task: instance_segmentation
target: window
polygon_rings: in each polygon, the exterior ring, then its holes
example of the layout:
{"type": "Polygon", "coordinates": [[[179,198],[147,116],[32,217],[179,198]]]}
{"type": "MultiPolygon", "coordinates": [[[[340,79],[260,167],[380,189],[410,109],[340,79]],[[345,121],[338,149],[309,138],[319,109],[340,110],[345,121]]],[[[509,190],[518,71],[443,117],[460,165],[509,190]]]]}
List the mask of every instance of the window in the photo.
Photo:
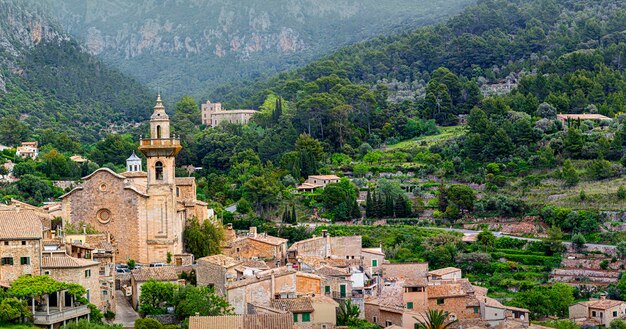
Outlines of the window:
{"type": "Polygon", "coordinates": [[[331,287],[329,286],[325,286],[325,294],[330,294],[331,292],[331,287]]]}
{"type": "Polygon", "coordinates": [[[159,161],[155,163],[155,178],[158,180],[163,180],[163,166],[162,162],[159,161]]]}
{"type": "Polygon", "coordinates": [[[9,241],[4,241],[4,245],[7,246],[9,245],[9,241]]]}
{"type": "Polygon", "coordinates": [[[91,270],[85,270],[85,278],[87,278],[91,277],[91,270]]]}
{"type": "Polygon", "coordinates": [[[21,257],[20,260],[20,264],[23,265],[30,265],[30,257],[21,257]]]}
{"type": "Polygon", "coordinates": [[[413,309],[413,302],[408,302],[407,305],[407,309],[413,309]]]}
{"type": "Polygon", "coordinates": [[[21,241],[22,246],[23,245],[26,245],[26,241],[21,241]]]}
{"type": "Polygon", "coordinates": [[[372,259],[372,267],[377,267],[378,261],[377,259],[372,259]]]}
{"type": "Polygon", "coordinates": [[[618,313],[619,312],[615,311],[613,313],[613,317],[617,317],[618,313]]]}
{"type": "Polygon", "coordinates": [[[160,125],[157,125],[156,130],[157,135],[157,139],[161,139],[161,129],[160,125]]]}
{"type": "Polygon", "coordinates": [[[44,275],[50,275],[51,272],[49,271],[44,271],[44,275]]]}
{"type": "Polygon", "coordinates": [[[298,315],[297,313],[293,313],[293,317],[294,323],[297,323],[298,321],[298,315]]]}
{"type": "Polygon", "coordinates": [[[385,327],[388,327],[393,325],[392,321],[387,320],[386,322],[385,320],[385,327]]]}
{"type": "Polygon", "coordinates": [[[310,317],[310,313],[303,313],[302,316],[302,322],[309,322],[311,321],[310,317]]]}
{"type": "Polygon", "coordinates": [[[103,296],[107,296],[108,295],[108,291],[106,290],[102,290],[102,294],[103,296]]]}
{"type": "Polygon", "coordinates": [[[13,258],[11,257],[3,257],[1,260],[1,265],[13,265],[13,258]]]}
{"type": "Polygon", "coordinates": [[[479,307],[474,307],[474,313],[479,313],[479,307]]]}
{"type": "Polygon", "coordinates": [[[437,301],[437,305],[443,305],[444,303],[444,298],[438,298],[437,301]]]}
{"type": "Polygon", "coordinates": [[[180,197],[180,188],[178,187],[176,187],[176,197],[180,197]]]}
{"type": "Polygon", "coordinates": [[[596,317],[596,311],[592,311],[592,316],[595,317],[596,317]]]}
{"type": "Polygon", "coordinates": [[[88,288],[86,291],[86,298],[89,303],[90,301],[90,292],[88,288]]]}

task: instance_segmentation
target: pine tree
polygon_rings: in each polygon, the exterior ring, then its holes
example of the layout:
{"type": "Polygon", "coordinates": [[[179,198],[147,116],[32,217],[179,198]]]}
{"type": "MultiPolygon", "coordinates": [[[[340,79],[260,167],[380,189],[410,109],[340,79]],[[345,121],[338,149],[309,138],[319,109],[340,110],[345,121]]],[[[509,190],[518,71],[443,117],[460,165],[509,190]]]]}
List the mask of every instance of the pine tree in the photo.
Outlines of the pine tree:
{"type": "Polygon", "coordinates": [[[369,190],[368,189],[366,200],[366,217],[369,218],[374,218],[374,202],[371,195],[369,190]]]}

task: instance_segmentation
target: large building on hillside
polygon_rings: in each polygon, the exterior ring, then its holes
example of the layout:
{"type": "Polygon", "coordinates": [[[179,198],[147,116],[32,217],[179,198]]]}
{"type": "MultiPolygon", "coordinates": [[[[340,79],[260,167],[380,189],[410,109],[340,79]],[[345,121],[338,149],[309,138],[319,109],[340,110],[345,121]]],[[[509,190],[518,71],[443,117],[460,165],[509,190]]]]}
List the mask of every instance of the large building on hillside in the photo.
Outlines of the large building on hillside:
{"type": "Polygon", "coordinates": [[[169,119],[159,95],[150,120],[150,137],[141,139],[139,149],[147,158],[146,172],[142,171],[141,159],[134,154],[127,160],[127,171],[121,174],[102,168],[83,178],[83,184],[62,196],[61,209],[57,215],[61,216],[65,223],[71,223],[77,226],[86,224],[103,233],[110,233],[112,242],[117,245],[117,260],[123,262],[131,258],[140,263],[165,262],[168,252],[177,255],[183,253],[183,231],[186,220],[194,217],[201,221],[205,220],[208,216],[207,204],[197,200],[195,179],[190,177],[180,178],[175,177],[175,157],[182,148],[180,140],[170,134],[169,119]]]}
{"type": "Polygon", "coordinates": [[[221,104],[222,103],[212,103],[208,101],[201,106],[202,124],[212,127],[218,126],[221,122],[225,122],[243,125],[247,124],[252,117],[257,111],[248,109],[230,110],[223,110],[221,104]]]}

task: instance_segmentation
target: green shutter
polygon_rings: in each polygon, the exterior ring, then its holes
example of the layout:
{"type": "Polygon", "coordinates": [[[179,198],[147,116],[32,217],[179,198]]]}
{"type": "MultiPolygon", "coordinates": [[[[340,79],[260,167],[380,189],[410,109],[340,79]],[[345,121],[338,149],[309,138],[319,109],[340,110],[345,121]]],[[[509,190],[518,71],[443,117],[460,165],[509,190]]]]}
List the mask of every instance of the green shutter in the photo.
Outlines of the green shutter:
{"type": "Polygon", "coordinates": [[[345,298],[346,296],[346,286],[344,285],[340,285],[340,296],[341,298],[345,298]]]}
{"type": "Polygon", "coordinates": [[[413,302],[408,302],[407,305],[407,309],[413,309],[413,302]]]}
{"type": "Polygon", "coordinates": [[[330,294],[331,292],[331,287],[329,286],[325,286],[325,294],[330,294]]]}
{"type": "Polygon", "coordinates": [[[293,317],[294,323],[298,322],[298,317],[297,313],[293,313],[293,317]]]}
{"type": "Polygon", "coordinates": [[[377,267],[377,259],[372,259],[372,267],[377,267]]]}
{"type": "Polygon", "coordinates": [[[302,322],[310,322],[310,313],[303,313],[302,316],[302,322]]]}

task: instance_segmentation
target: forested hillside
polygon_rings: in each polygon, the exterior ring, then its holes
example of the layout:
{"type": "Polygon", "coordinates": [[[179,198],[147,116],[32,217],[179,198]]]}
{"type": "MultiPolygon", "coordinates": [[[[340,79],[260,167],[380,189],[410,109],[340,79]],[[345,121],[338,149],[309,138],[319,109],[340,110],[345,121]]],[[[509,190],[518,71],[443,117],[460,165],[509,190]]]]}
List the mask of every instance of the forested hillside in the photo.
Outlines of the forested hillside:
{"type": "Polygon", "coordinates": [[[286,69],[299,67],[342,46],[374,37],[433,23],[457,13],[467,5],[473,4],[475,0],[389,0],[384,2],[372,0],[277,0],[233,1],[201,0],[195,1],[75,0],[65,1],[48,0],[39,2],[48,5],[49,12],[59,19],[69,32],[84,42],[88,51],[150,86],[176,96],[190,94],[203,99],[209,97],[220,100],[220,94],[209,93],[215,87],[225,83],[255,80],[286,69]]]}
{"type": "Polygon", "coordinates": [[[153,96],[141,84],[104,64],[84,51],[82,47],[40,11],[23,3],[2,1],[0,5],[0,117],[0,143],[13,144],[22,140],[38,136],[45,129],[61,130],[73,138],[87,142],[93,142],[99,139],[104,132],[121,130],[149,116],[153,96]]]}

